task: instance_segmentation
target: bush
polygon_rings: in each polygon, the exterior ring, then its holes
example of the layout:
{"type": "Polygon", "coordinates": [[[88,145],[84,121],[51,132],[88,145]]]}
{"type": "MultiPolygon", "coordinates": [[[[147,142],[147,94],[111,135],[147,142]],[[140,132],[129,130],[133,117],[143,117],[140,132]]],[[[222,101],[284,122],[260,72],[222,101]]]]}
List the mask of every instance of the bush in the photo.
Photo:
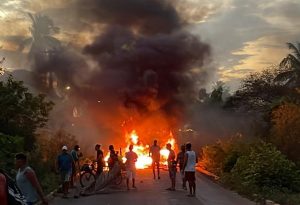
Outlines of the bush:
{"type": "Polygon", "coordinates": [[[300,148],[299,150],[300,142],[300,106],[296,104],[292,103],[284,103],[272,111],[272,123],[273,125],[271,131],[272,135],[271,138],[271,142],[275,144],[283,153],[287,155],[289,159],[293,160],[295,162],[300,162],[300,148]]]}
{"type": "Polygon", "coordinates": [[[247,193],[253,193],[257,194],[259,198],[263,198],[268,197],[272,199],[277,195],[279,195],[274,193],[294,193],[299,192],[300,184],[300,173],[295,164],[287,159],[280,151],[278,151],[274,145],[265,143],[264,142],[260,142],[255,145],[251,147],[249,155],[240,156],[231,172],[231,178],[230,182],[234,183],[234,187],[240,191],[247,193]]]}
{"type": "Polygon", "coordinates": [[[228,139],[223,141],[219,140],[214,144],[203,147],[202,150],[201,163],[204,168],[209,171],[219,176],[220,176],[227,172],[230,172],[231,170],[234,166],[238,158],[246,152],[247,152],[247,147],[242,136],[238,134],[238,135],[232,137],[228,139]]]}

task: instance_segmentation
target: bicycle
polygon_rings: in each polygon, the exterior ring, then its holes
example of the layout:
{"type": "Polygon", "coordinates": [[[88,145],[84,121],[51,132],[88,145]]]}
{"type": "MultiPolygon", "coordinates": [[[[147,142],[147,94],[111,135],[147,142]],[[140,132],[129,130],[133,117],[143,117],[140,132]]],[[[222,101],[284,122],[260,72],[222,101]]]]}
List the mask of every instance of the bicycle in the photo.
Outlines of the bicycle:
{"type": "Polygon", "coordinates": [[[92,164],[85,164],[81,167],[80,176],[80,181],[81,187],[87,187],[92,184],[96,182],[97,175],[96,172],[97,171],[94,163],[90,163],[92,164]]]}

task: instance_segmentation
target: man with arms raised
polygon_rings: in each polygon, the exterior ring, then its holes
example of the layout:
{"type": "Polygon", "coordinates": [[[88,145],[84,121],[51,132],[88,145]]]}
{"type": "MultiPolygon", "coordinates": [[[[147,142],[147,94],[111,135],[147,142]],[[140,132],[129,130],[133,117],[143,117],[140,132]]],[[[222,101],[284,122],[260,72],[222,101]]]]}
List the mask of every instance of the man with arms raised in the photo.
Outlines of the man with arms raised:
{"type": "Polygon", "coordinates": [[[155,167],[157,167],[158,180],[159,178],[160,180],[160,172],[159,168],[160,164],[160,148],[157,144],[157,140],[154,140],[154,144],[150,147],[149,153],[149,157],[150,155],[152,159],[152,166],[154,179],[156,179],[155,171],[155,167]]]}
{"type": "Polygon", "coordinates": [[[195,167],[198,160],[195,152],[191,150],[192,146],[191,143],[187,143],[186,146],[186,152],[184,162],[184,164],[185,178],[188,182],[189,184],[189,188],[190,194],[187,196],[191,197],[195,197],[196,186],[195,179],[196,181],[195,174],[195,167]]]}
{"type": "Polygon", "coordinates": [[[126,180],[127,186],[127,190],[129,190],[129,180],[132,179],[132,187],[135,188],[135,183],[136,169],[135,164],[138,158],[137,154],[133,151],[133,145],[130,145],[129,148],[129,152],[125,153],[126,163],[125,163],[127,174],[127,182],[126,180]]]}

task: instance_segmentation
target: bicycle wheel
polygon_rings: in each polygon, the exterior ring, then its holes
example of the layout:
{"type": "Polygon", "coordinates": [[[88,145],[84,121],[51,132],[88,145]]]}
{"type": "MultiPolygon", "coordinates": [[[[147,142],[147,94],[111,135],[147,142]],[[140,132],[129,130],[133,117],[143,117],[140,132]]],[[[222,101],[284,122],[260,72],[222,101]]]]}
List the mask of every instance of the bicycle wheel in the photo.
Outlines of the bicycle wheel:
{"type": "Polygon", "coordinates": [[[114,181],[115,183],[115,185],[120,185],[122,182],[123,178],[121,173],[117,175],[114,181]]]}
{"type": "Polygon", "coordinates": [[[93,173],[89,172],[84,172],[84,173],[80,175],[80,183],[82,187],[87,187],[96,181],[96,177],[93,173]]]}

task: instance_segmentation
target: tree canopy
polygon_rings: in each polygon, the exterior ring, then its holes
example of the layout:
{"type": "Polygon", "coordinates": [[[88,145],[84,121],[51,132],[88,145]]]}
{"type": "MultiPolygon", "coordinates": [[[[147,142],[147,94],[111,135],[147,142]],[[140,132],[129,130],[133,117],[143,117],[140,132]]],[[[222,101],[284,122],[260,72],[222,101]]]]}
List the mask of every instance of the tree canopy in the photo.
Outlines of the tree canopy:
{"type": "Polygon", "coordinates": [[[0,132],[6,135],[23,137],[25,140],[25,149],[29,150],[33,149],[35,132],[39,128],[44,127],[48,120],[48,116],[53,106],[53,102],[46,100],[46,96],[41,94],[35,95],[29,92],[28,88],[25,87],[22,81],[18,81],[14,80],[12,76],[9,76],[7,80],[0,82],[0,111],[1,109],[0,118],[0,132]]]}

